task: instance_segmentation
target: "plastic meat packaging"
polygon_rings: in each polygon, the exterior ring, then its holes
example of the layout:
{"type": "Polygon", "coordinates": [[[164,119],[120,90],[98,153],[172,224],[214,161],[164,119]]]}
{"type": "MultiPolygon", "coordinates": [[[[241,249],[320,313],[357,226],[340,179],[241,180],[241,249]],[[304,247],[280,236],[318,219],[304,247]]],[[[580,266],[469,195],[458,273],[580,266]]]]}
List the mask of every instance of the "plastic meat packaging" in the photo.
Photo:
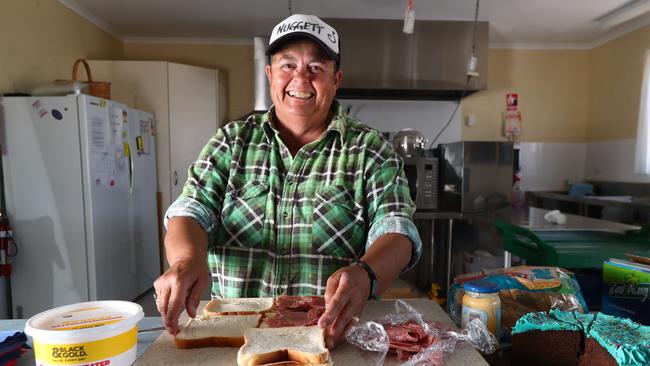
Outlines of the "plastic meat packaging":
{"type": "Polygon", "coordinates": [[[466,342],[486,354],[494,353],[498,345],[496,337],[477,319],[472,320],[464,329],[457,331],[442,323],[425,321],[420,313],[404,301],[398,299],[395,304],[395,312],[387,315],[378,320],[359,323],[351,327],[346,334],[346,341],[368,352],[364,354],[368,362],[373,365],[383,365],[388,354],[395,354],[396,358],[402,361],[401,366],[438,366],[443,365],[448,356],[456,349],[458,342],[466,342]]]}

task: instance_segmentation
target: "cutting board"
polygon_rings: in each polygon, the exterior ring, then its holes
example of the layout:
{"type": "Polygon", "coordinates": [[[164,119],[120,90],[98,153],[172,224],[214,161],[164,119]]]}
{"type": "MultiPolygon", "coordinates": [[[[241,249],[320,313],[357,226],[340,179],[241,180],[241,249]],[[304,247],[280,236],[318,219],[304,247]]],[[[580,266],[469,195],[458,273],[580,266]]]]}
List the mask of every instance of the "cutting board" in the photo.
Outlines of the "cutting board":
{"type": "MultiPolygon", "coordinates": [[[[222,348],[218,347],[183,350],[176,347],[171,336],[164,331],[136,362],[135,366],[158,366],[173,365],[196,366],[237,366],[237,348],[222,348]]],[[[335,366],[352,365],[350,366],[374,365],[362,353],[360,349],[348,343],[344,343],[332,351],[332,361],[335,366]]],[[[437,303],[427,299],[407,299],[406,302],[423,314],[425,320],[439,321],[455,328],[452,321],[437,303]]],[[[462,345],[454,352],[445,365],[450,366],[473,365],[484,366],[488,365],[479,353],[469,345],[462,345]]],[[[360,320],[376,320],[387,314],[395,311],[394,300],[368,301],[360,320]]],[[[393,357],[388,357],[384,365],[397,365],[401,364],[393,357]]],[[[183,313],[179,322],[183,324],[187,319],[187,315],[183,313]]],[[[202,302],[200,306],[204,306],[206,302],[202,302]]]]}

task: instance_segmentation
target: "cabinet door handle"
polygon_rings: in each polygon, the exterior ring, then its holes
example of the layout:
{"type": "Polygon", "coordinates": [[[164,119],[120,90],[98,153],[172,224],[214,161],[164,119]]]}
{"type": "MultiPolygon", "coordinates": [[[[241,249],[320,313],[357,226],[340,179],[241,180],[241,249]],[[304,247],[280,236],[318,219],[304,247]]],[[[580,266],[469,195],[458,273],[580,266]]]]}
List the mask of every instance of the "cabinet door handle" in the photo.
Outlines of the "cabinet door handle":
{"type": "Polygon", "coordinates": [[[177,186],[178,182],[178,175],[177,171],[174,171],[173,174],[173,185],[176,186],[177,186]]]}

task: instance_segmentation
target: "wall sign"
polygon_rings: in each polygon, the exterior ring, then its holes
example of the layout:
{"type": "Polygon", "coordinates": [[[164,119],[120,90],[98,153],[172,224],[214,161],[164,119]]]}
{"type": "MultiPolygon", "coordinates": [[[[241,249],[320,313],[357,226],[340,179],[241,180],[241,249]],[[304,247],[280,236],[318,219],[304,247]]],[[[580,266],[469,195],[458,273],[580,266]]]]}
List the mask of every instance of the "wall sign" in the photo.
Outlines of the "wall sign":
{"type": "Polygon", "coordinates": [[[510,93],[506,94],[506,110],[510,111],[519,109],[518,108],[518,94],[516,93],[510,93]]]}

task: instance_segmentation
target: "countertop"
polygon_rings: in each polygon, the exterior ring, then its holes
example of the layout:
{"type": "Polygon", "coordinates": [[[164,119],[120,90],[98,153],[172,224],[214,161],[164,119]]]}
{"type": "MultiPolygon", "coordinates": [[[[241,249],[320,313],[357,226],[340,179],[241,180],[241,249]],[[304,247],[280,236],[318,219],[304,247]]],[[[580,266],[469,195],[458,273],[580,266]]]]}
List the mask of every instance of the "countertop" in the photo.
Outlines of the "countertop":
{"type": "MultiPolygon", "coordinates": [[[[143,356],[138,359],[135,365],[140,366],[168,365],[181,364],[201,366],[206,365],[218,366],[223,365],[236,365],[236,357],[238,348],[208,348],[188,350],[181,350],[175,347],[172,338],[168,333],[164,333],[147,349],[143,356]]],[[[405,300],[423,314],[425,319],[439,321],[455,327],[453,322],[438,304],[428,299],[411,299],[405,300]]],[[[371,365],[362,356],[358,348],[346,343],[335,349],[332,353],[332,360],[335,365],[352,365],[356,366],[371,365]]],[[[479,353],[469,345],[462,345],[450,358],[446,364],[447,366],[476,365],[488,365],[479,353]]],[[[360,320],[374,320],[394,311],[394,300],[379,300],[377,301],[369,301],[366,305],[360,320]]],[[[385,365],[399,365],[395,358],[386,359],[385,365]]]]}
{"type": "Polygon", "coordinates": [[[418,220],[422,219],[429,220],[433,219],[440,220],[448,220],[452,219],[455,220],[459,220],[463,218],[463,213],[456,211],[449,211],[427,210],[416,210],[413,216],[413,220],[418,220]]]}
{"type": "Polygon", "coordinates": [[[486,220],[493,222],[500,220],[535,231],[556,230],[582,230],[624,233],[629,230],[635,230],[640,228],[637,226],[625,224],[583,216],[563,213],[567,216],[567,222],[563,225],[548,223],[543,217],[549,210],[533,207],[521,209],[514,209],[510,208],[483,213],[471,214],[465,214],[464,219],[486,220]]]}
{"type": "Polygon", "coordinates": [[[562,192],[542,191],[532,191],[529,193],[538,198],[549,199],[560,201],[573,202],[590,205],[598,206],[617,207],[621,207],[641,209],[650,209],[650,198],[646,197],[642,197],[630,196],[629,201],[622,201],[598,198],[598,196],[592,196],[574,197],[562,192]]]}
{"type": "MultiPolygon", "coordinates": [[[[138,334],[138,358],[134,365],[141,366],[181,365],[196,366],[208,365],[215,366],[226,365],[231,366],[236,364],[236,357],[238,348],[205,348],[186,350],[179,349],[174,345],[172,337],[166,332],[157,331],[138,334]]],[[[425,320],[439,321],[456,328],[453,322],[438,304],[428,299],[407,299],[406,301],[423,314],[425,320]]],[[[335,366],[350,365],[359,366],[371,364],[363,358],[358,348],[346,343],[335,349],[332,353],[332,360],[335,366]]],[[[469,345],[462,344],[452,355],[444,365],[449,366],[457,366],[468,365],[487,366],[488,364],[478,352],[469,345]]],[[[374,320],[394,311],[394,300],[379,300],[377,301],[369,301],[366,305],[360,320],[374,320]]],[[[0,320],[0,330],[23,330],[26,320],[0,320]]],[[[147,329],[162,325],[159,317],[146,317],[141,320],[138,325],[140,329],[147,329]]],[[[31,351],[19,358],[17,365],[34,366],[33,352],[31,351]]],[[[394,358],[387,358],[385,365],[397,365],[400,363],[394,358]]],[[[188,318],[184,313],[181,317],[181,324],[188,318]]],[[[200,305],[204,306],[205,302],[200,305]]]]}

